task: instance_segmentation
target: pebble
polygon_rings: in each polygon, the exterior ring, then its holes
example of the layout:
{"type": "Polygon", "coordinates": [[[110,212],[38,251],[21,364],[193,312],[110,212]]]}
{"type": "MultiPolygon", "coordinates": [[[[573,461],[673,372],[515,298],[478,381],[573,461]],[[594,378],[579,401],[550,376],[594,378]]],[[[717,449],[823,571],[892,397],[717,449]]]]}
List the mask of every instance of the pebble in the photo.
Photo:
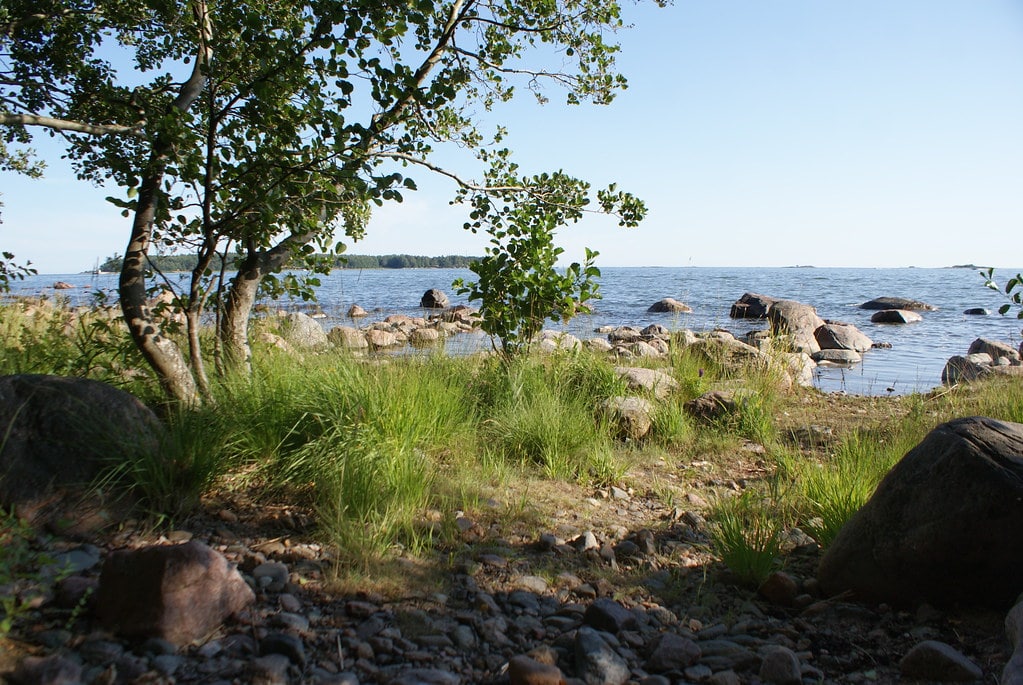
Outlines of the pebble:
{"type": "Polygon", "coordinates": [[[563,676],[558,666],[539,662],[528,656],[521,655],[510,658],[508,666],[509,685],[560,685],[563,681],[563,676]]]}
{"type": "Polygon", "coordinates": [[[283,593],[278,598],[279,605],[283,611],[296,613],[302,610],[302,602],[291,593],[283,593]]]}
{"type": "Polygon", "coordinates": [[[546,580],[538,576],[532,575],[524,575],[515,580],[515,586],[527,591],[539,594],[547,593],[548,588],[548,584],[546,580]]]}
{"type": "Polygon", "coordinates": [[[291,663],[286,656],[278,654],[270,654],[254,659],[250,664],[249,676],[251,685],[288,685],[288,670],[291,663]]]}
{"type": "Polygon", "coordinates": [[[681,671],[698,660],[702,654],[700,647],[692,640],[674,633],[664,633],[661,637],[646,663],[646,669],[655,673],[661,673],[669,671],[681,671]]]}
{"type": "Polygon", "coordinates": [[[574,643],[574,649],[577,673],[587,685],[622,685],[627,682],[630,676],[630,670],[626,662],[597,631],[589,627],[584,626],[577,631],[574,643]]]}
{"type": "Polygon", "coordinates": [[[252,577],[256,580],[257,586],[271,592],[281,592],[285,587],[289,579],[289,569],[284,563],[278,562],[264,562],[255,567],[252,572],[252,577]]]}
{"type": "Polygon", "coordinates": [[[762,662],[759,671],[759,677],[766,683],[772,683],[776,685],[799,685],[802,681],[802,675],[799,658],[788,648],[778,645],[769,645],[761,651],[762,662]]]}
{"type": "Polygon", "coordinates": [[[934,640],[927,640],[913,647],[899,662],[900,672],[905,679],[930,680],[944,682],[970,682],[982,679],[983,673],[979,667],[950,645],[934,640]]]}
{"type": "Polygon", "coordinates": [[[635,615],[616,601],[608,598],[600,598],[593,601],[584,613],[583,622],[587,625],[598,630],[614,634],[624,630],[635,629],[638,625],[635,615]]]}

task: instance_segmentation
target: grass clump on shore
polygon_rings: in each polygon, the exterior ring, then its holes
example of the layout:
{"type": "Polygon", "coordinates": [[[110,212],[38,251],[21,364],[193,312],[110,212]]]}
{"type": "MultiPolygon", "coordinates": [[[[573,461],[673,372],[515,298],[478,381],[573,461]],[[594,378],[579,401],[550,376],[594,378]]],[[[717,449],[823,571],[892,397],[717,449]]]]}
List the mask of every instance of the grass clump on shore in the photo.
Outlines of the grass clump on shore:
{"type": "Polygon", "coordinates": [[[779,515],[779,510],[765,497],[752,490],[748,490],[740,496],[720,498],[713,506],[709,530],[713,549],[741,583],[755,589],[759,588],[779,563],[785,527],[783,517],[779,515]]]}

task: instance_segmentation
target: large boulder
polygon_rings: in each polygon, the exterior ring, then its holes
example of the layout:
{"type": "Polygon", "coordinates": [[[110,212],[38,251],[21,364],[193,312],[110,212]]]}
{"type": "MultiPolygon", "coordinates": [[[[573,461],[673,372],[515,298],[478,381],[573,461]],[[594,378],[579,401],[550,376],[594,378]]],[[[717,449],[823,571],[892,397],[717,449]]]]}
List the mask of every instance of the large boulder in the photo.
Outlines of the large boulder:
{"type": "Polygon", "coordinates": [[[804,352],[811,355],[821,349],[813,333],[826,323],[817,314],[816,309],[809,305],[790,300],[779,300],[772,305],[768,314],[774,336],[783,335],[789,336],[793,351],[804,352]]]}
{"type": "Polygon", "coordinates": [[[778,299],[759,294],[746,292],[731,306],[729,315],[731,318],[748,319],[766,319],[771,307],[778,299]]]}
{"type": "Polygon", "coordinates": [[[631,343],[641,340],[643,336],[640,330],[631,326],[621,326],[611,330],[607,335],[608,340],[613,344],[626,343],[631,343]]]}
{"type": "Polygon", "coordinates": [[[664,399],[680,387],[678,383],[671,375],[658,370],[642,367],[622,367],[615,367],[616,374],[623,379],[630,390],[641,390],[649,392],[657,399],[664,399]]]}
{"type": "Polygon", "coordinates": [[[870,310],[886,310],[893,309],[911,311],[931,311],[936,310],[936,307],[920,301],[906,298],[896,297],[880,297],[861,304],[859,308],[870,310]]]}
{"type": "Polygon", "coordinates": [[[939,425],[902,459],[881,482],[871,499],[845,525],[820,562],[819,579],[822,589],[829,595],[850,591],[859,598],[908,605],[923,601],[940,606],[963,604],[1009,608],[1023,589],[1023,537],[1018,533],[1023,527],[1023,425],[981,417],[968,417],[939,425]]]}
{"type": "Polygon", "coordinates": [[[1020,364],[1020,353],[1010,345],[1002,342],[989,340],[982,338],[978,338],[972,342],[968,350],[968,354],[985,353],[991,356],[992,360],[997,363],[1003,358],[1008,361],[1001,363],[1012,364],[1020,364]]]}
{"type": "Polygon", "coordinates": [[[158,637],[180,646],[206,636],[232,614],[239,611],[255,600],[254,593],[234,567],[218,552],[197,541],[191,541],[180,545],[160,546],[123,550],[110,554],[104,562],[96,595],[96,610],[105,627],[113,632],[130,637],[158,637]]]}
{"type": "Polygon", "coordinates": [[[757,363],[768,364],[770,359],[769,355],[752,346],[728,336],[709,335],[700,338],[687,347],[694,353],[698,353],[710,360],[729,367],[740,366],[751,363],[757,363]]]}
{"type": "Polygon", "coordinates": [[[120,457],[143,452],[155,454],[160,448],[165,429],[154,413],[132,395],[101,382],[88,379],[26,374],[0,377],[0,507],[15,508],[19,516],[38,524],[62,520],[74,527],[102,525],[106,513],[99,492],[88,486],[120,457]]]}
{"type": "Polygon", "coordinates": [[[722,419],[735,412],[737,405],[735,393],[721,390],[708,392],[685,403],[684,408],[691,416],[708,422],[722,419]]]}
{"type": "Polygon", "coordinates": [[[873,344],[872,340],[864,334],[854,325],[829,322],[815,330],[814,335],[821,350],[837,349],[842,350],[851,350],[861,353],[870,350],[873,344]]]}
{"type": "Polygon", "coordinates": [[[974,381],[990,374],[992,370],[992,357],[986,353],[976,353],[963,356],[957,355],[949,358],[942,372],[941,378],[943,385],[955,385],[961,383],[974,381]]]}
{"type": "Polygon", "coordinates": [[[600,406],[602,413],[616,426],[619,438],[637,440],[646,436],[652,425],[652,418],[654,410],[652,403],[645,399],[638,397],[623,397],[619,396],[609,398],[603,401],[600,406]]]}
{"type": "Polygon", "coordinates": [[[425,292],[421,298],[420,306],[429,309],[444,309],[450,306],[450,302],[446,293],[438,289],[430,289],[425,292]]]}
{"type": "Polygon", "coordinates": [[[328,338],[329,342],[338,347],[349,350],[364,350],[368,348],[369,344],[364,333],[356,328],[349,326],[335,326],[328,334],[328,338]]]}
{"type": "Polygon", "coordinates": [[[650,305],[647,311],[650,313],[689,313],[693,310],[686,304],[673,298],[664,298],[650,305]]]}
{"type": "Polygon", "coordinates": [[[828,365],[845,367],[857,364],[862,361],[862,357],[860,353],[851,349],[823,349],[812,354],[811,357],[813,361],[822,366],[828,366],[828,365]]]}
{"type": "Polygon", "coordinates": [[[399,340],[396,334],[390,331],[375,328],[371,328],[365,331],[365,336],[369,346],[372,349],[379,349],[393,347],[399,344],[399,340]]]}
{"type": "Polygon", "coordinates": [[[297,349],[304,350],[313,350],[327,347],[329,343],[327,335],[322,326],[313,318],[300,312],[288,312],[281,315],[280,329],[282,335],[287,342],[297,349]]]}

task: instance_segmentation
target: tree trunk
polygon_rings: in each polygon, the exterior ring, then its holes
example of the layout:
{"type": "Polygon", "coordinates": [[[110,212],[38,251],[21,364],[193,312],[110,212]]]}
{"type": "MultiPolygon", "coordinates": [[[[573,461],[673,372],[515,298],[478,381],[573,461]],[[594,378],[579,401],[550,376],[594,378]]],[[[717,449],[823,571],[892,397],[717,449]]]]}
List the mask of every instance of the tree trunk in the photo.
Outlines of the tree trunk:
{"type": "Polygon", "coordinates": [[[251,369],[251,350],[248,340],[248,321],[253,307],[260,282],[265,272],[259,267],[260,253],[251,253],[240,266],[237,273],[230,283],[220,322],[219,334],[224,371],[228,373],[237,372],[248,373],[251,369]]]}
{"type": "Polygon", "coordinates": [[[175,342],[163,334],[158,324],[152,316],[146,301],[145,265],[155,214],[158,189],[163,176],[161,163],[158,170],[150,173],[142,182],[138,197],[138,205],[132,227],[131,236],[125,252],[119,283],[120,303],[125,321],[137,346],[157,375],[161,385],[170,397],[186,404],[198,404],[200,400],[197,387],[187,362],[175,342]]]}
{"type": "Polygon", "coordinates": [[[225,368],[228,372],[239,371],[247,372],[251,370],[251,350],[248,340],[248,324],[260,282],[264,276],[278,271],[285,265],[294,245],[303,245],[309,236],[292,234],[269,250],[251,250],[239,267],[236,275],[231,281],[220,322],[219,334],[225,368]]]}
{"type": "MultiPolygon", "coordinates": [[[[135,343],[157,375],[162,386],[170,397],[185,404],[196,405],[201,401],[197,386],[188,364],[176,343],[165,336],[152,316],[146,301],[145,264],[152,236],[161,184],[169,157],[173,150],[173,140],[162,131],[156,135],[140,187],[130,239],[126,249],[119,281],[119,290],[122,312],[135,343]]],[[[186,112],[202,92],[206,81],[205,70],[210,58],[211,27],[205,0],[196,0],[192,8],[196,23],[198,46],[191,75],[182,85],[176,98],[169,106],[169,111],[186,112]]]]}

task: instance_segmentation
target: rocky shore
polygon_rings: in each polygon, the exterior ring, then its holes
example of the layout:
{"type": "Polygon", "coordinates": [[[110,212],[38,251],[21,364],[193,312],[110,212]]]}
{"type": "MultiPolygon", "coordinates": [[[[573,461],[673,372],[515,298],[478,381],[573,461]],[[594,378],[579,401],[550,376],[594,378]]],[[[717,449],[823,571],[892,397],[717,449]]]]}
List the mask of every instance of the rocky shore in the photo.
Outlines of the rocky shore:
{"type": "MultiPolygon", "coordinates": [[[[32,542],[72,573],[49,587],[50,569],[39,574],[40,605],[23,631],[5,641],[0,669],[11,683],[336,683],[450,684],[461,683],[713,684],[750,683],[881,683],[906,681],[993,682],[1009,659],[1011,648],[1001,629],[1003,615],[993,612],[948,613],[927,604],[907,610],[822,596],[814,575],[819,553],[813,541],[794,530],[788,542],[788,565],[757,593],[738,587],[708,553],[702,499],[695,491],[681,507],[669,507],[651,494],[612,489],[589,492],[569,488],[565,509],[538,534],[454,514],[457,539],[425,569],[412,559],[397,562],[408,576],[434,579],[410,585],[406,596],[372,590],[337,594],[326,582],[334,560],[307,535],[308,516],[299,510],[258,506],[240,499],[210,502],[204,514],[159,537],[127,520],[119,533],[85,542],[39,538],[32,542]],[[100,602],[112,602],[102,570],[114,551],[178,545],[187,541],[236,566],[253,601],[207,634],[188,636],[174,621],[188,623],[187,614],[160,624],[165,637],[123,636],[115,631],[124,622],[100,602]]],[[[220,590],[208,585],[199,596],[167,597],[173,588],[156,589],[139,611],[150,617],[171,614],[174,602],[210,603],[220,590]]],[[[132,594],[147,583],[142,575],[133,583],[121,579],[113,592],[132,594]]]]}

